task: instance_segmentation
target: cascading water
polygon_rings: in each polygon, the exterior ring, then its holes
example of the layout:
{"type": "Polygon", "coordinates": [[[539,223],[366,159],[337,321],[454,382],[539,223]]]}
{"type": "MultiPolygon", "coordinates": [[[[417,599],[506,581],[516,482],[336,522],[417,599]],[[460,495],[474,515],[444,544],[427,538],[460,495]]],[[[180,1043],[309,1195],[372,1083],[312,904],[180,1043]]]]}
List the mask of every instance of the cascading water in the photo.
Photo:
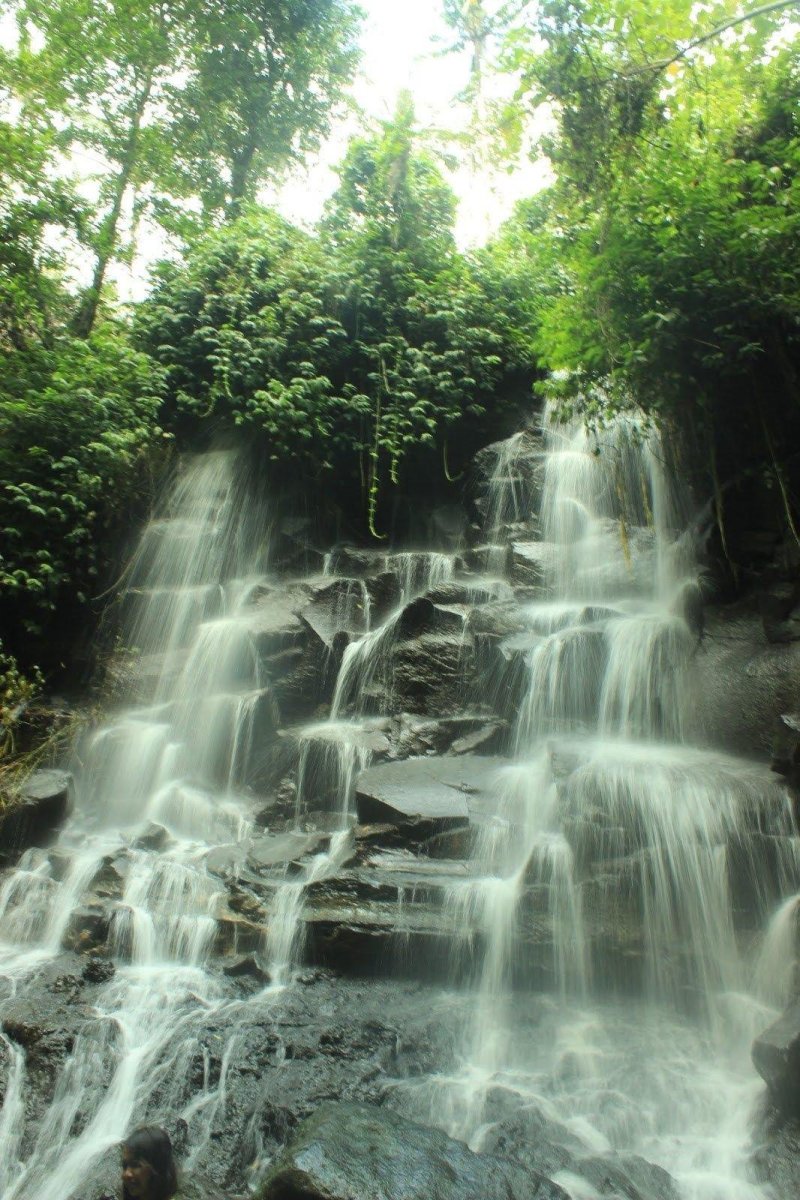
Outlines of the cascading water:
{"type": "Polygon", "coordinates": [[[79,747],[75,810],[53,854],[31,850],[5,881],[0,899],[0,974],[4,997],[12,998],[38,964],[57,955],[71,917],[103,869],[112,871],[120,890],[107,938],[119,965],[101,994],[95,1018],[78,1038],[38,1129],[26,1129],[18,1098],[25,1088],[25,1063],[15,1050],[0,1125],[0,1161],[5,1172],[5,1200],[62,1200],[80,1185],[92,1160],[121,1137],[132,1120],[146,1113],[150,1096],[170,1077],[177,1088],[195,1017],[224,1001],[219,979],[203,969],[216,929],[221,884],[205,867],[205,854],[214,843],[240,841],[250,829],[247,800],[238,790],[244,781],[254,724],[270,720],[271,700],[252,648],[244,605],[263,565],[267,515],[256,503],[245,504],[234,457],[214,452],[187,466],[173,492],[167,517],[148,526],[131,571],[125,606],[134,611],[127,637],[136,666],[128,683],[132,703],[79,747]],[[153,846],[147,832],[151,822],[160,831],[153,846]]]}
{"type": "MultiPolygon", "coordinates": [[[[779,909],[761,952],[760,972],[783,972],[760,1001],[753,992],[754,938],[782,897],[797,890],[800,862],[789,799],[765,767],[686,744],[684,671],[697,643],[682,614],[685,597],[698,588],[697,567],[655,433],[624,417],[595,438],[581,424],[563,426],[546,417],[541,561],[548,565],[544,587],[525,612],[529,633],[508,638],[509,652],[524,650],[528,681],[516,722],[517,765],[506,768],[499,783],[496,818],[478,832],[471,878],[452,885],[449,902],[455,930],[481,928],[485,945],[463,1075],[414,1085],[418,1103],[478,1148],[491,1146],[493,1096],[513,1093],[523,1110],[540,1111],[589,1152],[616,1150],[641,1154],[667,1168],[690,1200],[754,1200],[766,1193],[746,1178],[747,1126],[759,1084],[749,1065],[749,1041],[788,987],[785,963],[796,928],[796,896],[779,909]],[[511,985],[525,955],[555,984],[555,1003],[538,998],[536,1022],[522,1016],[511,985]],[[746,890],[751,929],[739,932],[734,925],[735,890],[746,890]]],[[[598,1194],[583,1180],[555,1176],[577,1198],[598,1194]]],[[[489,513],[502,512],[505,501],[493,499],[489,513]]]]}
{"type": "MultiPolygon", "coordinates": [[[[92,1162],[135,1121],[177,1113],[187,1121],[189,1168],[207,1153],[225,1115],[231,1071],[248,1056],[246,1021],[261,1022],[291,996],[308,907],[353,862],[355,781],[377,754],[440,754],[400,745],[396,660],[434,610],[443,638],[468,654],[468,607],[522,607],[522,621],[500,644],[513,721],[514,762],[497,768],[496,804],[479,810],[469,863],[402,847],[373,855],[388,894],[394,869],[411,939],[417,895],[446,897],[429,928],[452,930],[453,957],[479,963],[461,1073],[416,1078],[387,1093],[482,1148],[491,1148],[499,1111],[534,1114],[562,1133],[573,1154],[633,1152],[669,1169],[687,1200],[767,1200],[765,1190],[747,1181],[749,1111],[761,1086],[747,1066],[749,1040],[787,996],[797,927],[800,869],[791,810],[778,782],[763,767],[691,744],[684,672],[698,645],[683,613],[699,585],[695,555],[654,434],[625,417],[599,437],[545,420],[541,513],[524,511],[531,478],[516,461],[536,444],[530,433],[508,440],[495,459],[481,553],[331,552],[320,575],[282,584],[264,578],[268,517],[230,455],[214,453],[187,465],[162,517],[146,529],[124,596],[131,667],[125,705],[78,749],[75,810],[52,851],[30,850],[0,884],[0,1016],[69,942],[73,918],[100,920],[99,890],[113,907],[104,942],[115,964],[37,1120],[26,1114],[26,1052],[0,1033],[5,1093],[0,1118],[0,1189],[8,1200],[72,1200],[92,1162]],[[327,719],[312,699],[292,727],[276,730],[279,672],[295,661],[299,610],[320,640],[319,674],[324,676],[347,635],[327,719]],[[259,973],[267,966],[270,986],[245,1000],[211,956],[223,925],[237,927],[236,900],[252,918],[259,973]],[[277,745],[289,752],[295,774],[274,829],[265,833],[260,809],[276,780],[258,774],[277,745]],[[512,593],[507,542],[536,537],[529,558],[546,576],[512,593]],[[200,1032],[205,1020],[219,1040],[216,1074],[200,1032]],[[253,892],[247,893],[249,853],[264,851],[253,892]],[[321,593],[330,597],[325,613],[302,607],[321,593]],[[291,591],[291,623],[280,624],[291,591]]],[[[550,1165],[574,1200],[597,1197],[585,1178],[550,1165]]],[[[247,1115],[249,1165],[260,1157],[257,1106],[247,1115]]],[[[482,676],[475,711],[421,715],[476,722],[485,718],[482,676]]]]}
{"type": "MultiPolygon", "coordinates": [[[[367,620],[365,633],[346,645],[334,687],[330,720],[300,729],[297,792],[297,824],[301,822],[306,796],[328,797],[339,820],[327,852],[315,856],[302,877],[286,880],[278,890],[272,907],[266,953],[272,978],[279,984],[287,983],[296,964],[306,888],[336,873],[350,850],[350,832],[355,819],[352,807],[355,780],[371,761],[374,724],[366,710],[372,703],[371,689],[377,679],[385,679],[397,624],[408,602],[452,577],[455,556],[437,553],[405,551],[381,557],[381,568],[397,577],[400,599],[381,624],[371,630],[367,620]],[[356,710],[349,720],[342,717],[347,707],[356,710]]],[[[329,557],[325,562],[325,575],[332,574],[332,564],[329,557]]],[[[344,595],[353,594],[349,585],[344,595]]]]}

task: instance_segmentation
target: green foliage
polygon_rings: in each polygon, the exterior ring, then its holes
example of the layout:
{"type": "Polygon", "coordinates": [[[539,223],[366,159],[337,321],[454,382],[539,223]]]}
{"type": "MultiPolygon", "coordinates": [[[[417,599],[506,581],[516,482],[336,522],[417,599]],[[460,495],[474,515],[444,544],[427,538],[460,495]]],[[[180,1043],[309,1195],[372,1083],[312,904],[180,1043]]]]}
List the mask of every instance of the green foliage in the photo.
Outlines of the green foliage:
{"type": "Polygon", "coordinates": [[[477,445],[487,426],[528,400],[533,368],[529,340],[517,334],[521,313],[498,283],[497,262],[467,259],[457,253],[452,236],[454,200],[430,154],[416,148],[411,106],[404,97],[396,119],[373,136],[354,140],[341,170],[341,187],[330,205],[320,237],[306,236],[271,214],[254,212],[197,245],[184,267],[165,267],[153,296],[142,308],[137,324],[142,343],[168,372],[168,421],[217,419],[258,430],[275,461],[298,459],[309,472],[334,471],[337,478],[361,479],[370,527],[377,534],[376,505],[384,488],[399,483],[404,464],[426,455],[441,458],[452,430],[467,445],[477,445]]]}
{"type": "Polygon", "coordinates": [[[547,390],[569,402],[579,396],[589,415],[599,419],[632,400],[662,421],[681,429],[695,448],[704,443],[709,482],[719,498],[721,481],[763,475],[781,501],[790,531],[794,526],[789,476],[799,477],[791,444],[797,432],[800,366],[800,182],[800,51],[795,40],[779,49],[782,12],[765,12],[720,38],[712,32],[736,17],[732,4],[717,4],[699,14],[684,0],[672,0],[655,12],[639,0],[550,0],[542,6],[536,31],[545,49],[517,33],[510,51],[515,68],[523,72],[523,93],[531,103],[547,97],[556,105],[557,131],[548,143],[559,177],[549,194],[522,208],[504,237],[522,243],[539,284],[534,300],[537,352],[553,374],[547,390]],[[702,51],[684,54],[680,48],[703,38],[702,51]]]}
{"type": "MultiPolygon", "coordinates": [[[[77,334],[85,337],[93,327],[110,263],[129,260],[135,251],[136,234],[145,216],[178,236],[187,236],[227,206],[230,215],[269,176],[317,144],[329,128],[331,111],[354,72],[357,57],[353,38],[360,13],[349,0],[271,0],[267,3],[220,0],[210,4],[187,0],[0,0],[0,11],[15,12],[20,30],[17,50],[4,56],[10,95],[18,110],[9,127],[32,126],[73,173],[91,163],[99,203],[84,211],[76,233],[94,258],[92,279],[73,322],[77,334]]],[[[47,186],[44,170],[39,170],[39,191],[47,186]]],[[[9,148],[0,142],[0,167],[9,148]]]]}
{"type": "Polygon", "coordinates": [[[174,162],[200,196],[207,215],[226,210],[230,218],[240,214],[245,203],[254,199],[258,185],[280,168],[315,149],[328,131],[345,87],[352,78],[358,59],[356,36],[362,14],[352,0],[214,0],[210,3],[191,3],[191,49],[188,75],[181,89],[172,129],[174,162]]]}
{"type": "Polygon", "coordinates": [[[13,655],[3,652],[3,644],[0,640],[0,761],[13,754],[17,751],[17,736],[28,706],[40,692],[44,682],[41,672],[35,667],[27,674],[23,673],[13,655]]]}
{"type": "Polygon", "coordinates": [[[160,380],[146,356],[130,348],[123,330],[104,323],[88,341],[62,338],[51,348],[38,348],[11,356],[12,390],[7,385],[5,366],[0,381],[0,518],[4,531],[0,573],[3,616],[17,634],[12,650],[27,662],[38,648],[37,639],[50,630],[57,607],[73,612],[97,593],[116,549],[114,541],[126,512],[147,486],[146,456],[159,432],[155,422],[160,380]]]}

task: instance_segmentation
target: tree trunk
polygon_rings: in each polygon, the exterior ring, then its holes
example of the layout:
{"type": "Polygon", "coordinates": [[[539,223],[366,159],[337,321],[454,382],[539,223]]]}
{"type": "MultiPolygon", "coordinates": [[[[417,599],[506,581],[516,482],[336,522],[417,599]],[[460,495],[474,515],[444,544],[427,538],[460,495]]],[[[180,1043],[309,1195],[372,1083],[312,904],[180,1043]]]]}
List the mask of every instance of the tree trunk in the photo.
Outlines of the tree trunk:
{"type": "Polygon", "coordinates": [[[138,157],[138,145],[141,123],[152,89],[153,76],[150,70],[133,112],[122,160],[122,165],[115,184],[111,209],[104,221],[97,240],[95,266],[91,284],[85,293],[74,322],[74,332],[78,338],[88,338],[94,326],[103,285],[108,267],[114,256],[118,241],[118,227],[124,200],[138,157]]]}
{"type": "Polygon", "coordinates": [[[247,192],[250,174],[255,154],[255,142],[253,138],[232,161],[230,199],[226,210],[225,219],[229,221],[235,220],[241,213],[247,192]]]}

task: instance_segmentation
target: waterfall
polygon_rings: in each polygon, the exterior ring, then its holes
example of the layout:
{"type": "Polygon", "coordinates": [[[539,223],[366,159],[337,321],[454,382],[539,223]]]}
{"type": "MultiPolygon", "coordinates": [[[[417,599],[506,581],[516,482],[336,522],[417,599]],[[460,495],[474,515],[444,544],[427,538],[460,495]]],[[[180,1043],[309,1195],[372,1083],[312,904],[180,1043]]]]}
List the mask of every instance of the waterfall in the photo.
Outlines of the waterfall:
{"type": "MultiPolygon", "coordinates": [[[[686,716],[686,667],[697,643],[682,614],[685,594],[700,587],[696,553],[686,532],[686,506],[667,470],[658,433],[625,415],[595,435],[578,422],[566,425],[544,415],[545,466],[539,525],[545,574],[539,597],[523,606],[527,632],[508,637],[508,654],[524,651],[526,686],[515,718],[516,763],[502,775],[494,818],[478,831],[469,877],[452,885],[448,900],[455,932],[480,929],[483,949],[462,1074],[413,1086],[419,1104],[478,1149],[491,1141],[493,1104],[499,1090],[544,1113],[589,1150],[632,1150],[665,1165],[691,1200],[763,1199],[764,1191],[746,1180],[747,1127],[759,1085],[749,1064],[749,1040],[789,988],[788,967],[796,937],[797,896],[782,902],[757,957],[752,932],[736,929],[734,889],[747,890],[751,925],[764,929],[781,897],[798,890],[800,863],[791,804],[779,780],[763,766],[692,744],[686,716]],[[540,1000],[535,1022],[521,1016],[513,981],[522,954],[532,955],[558,999],[552,1008],[540,1000]],[[753,969],[772,979],[762,1000],[753,994],[753,969]]],[[[489,520],[516,507],[513,464],[504,459],[491,484],[513,493],[489,498],[489,520]]],[[[577,1197],[587,1194],[585,1182],[566,1176],[559,1181],[577,1197]]]]}
{"type": "MultiPolygon", "coordinates": [[[[780,780],[763,765],[695,743],[687,698],[688,668],[699,647],[683,613],[702,582],[683,498],[656,432],[627,414],[596,433],[546,414],[541,441],[528,430],[495,449],[480,545],[457,552],[341,549],[325,555],[320,574],[285,580],[268,571],[270,510],[234,455],[215,452],[185,463],[158,517],[147,526],[127,576],[116,698],[108,717],[75,748],[76,805],[53,848],[28,850],[0,882],[0,1018],[12,1006],[92,921],[110,957],[89,1013],[35,1122],[25,1113],[28,1059],[13,1037],[0,1034],[0,1059],[6,1084],[0,1119],[0,1188],[7,1200],[66,1200],[132,1123],[179,1114],[189,1125],[189,1166],[209,1154],[247,1047],[247,1022],[268,1024],[298,986],[307,920],[335,925],[343,906],[354,926],[373,903],[383,932],[406,938],[410,970],[420,928],[437,950],[440,974],[470,975],[459,1067],[380,1084],[393,1104],[411,1096],[414,1113],[488,1150],[510,1110],[545,1121],[575,1154],[633,1153],[670,1170],[684,1200],[769,1200],[747,1176],[747,1132],[760,1085],[748,1064],[749,1041],[790,994],[800,891],[800,861],[793,812],[780,780]],[[378,759],[412,754],[418,781],[446,761],[468,825],[406,837],[399,824],[355,830],[357,777],[378,759]],[[403,667],[438,630],[458,661],[447,712],[431,713],[401,684],[403,667]],[[322,680],[299,705],[285,679],[314,636],[316,652],[302,667],[322,680]],[[492,658],[492,673],[473,680],[474,709],[460,710],[461,664],[492,658]],[[486,760],[486,721],[502,728],[510,759],[486,760]],[[210,1023],[219,1051],[216,1075],[202,1033],[210,1023]],[[470,765],[491,781],[473,804],[470,765]],[[232,962],[251,974],[243,987],[225,975],[232,962]],[[514,573],[512,551],[527,564],[522,584],[514,573]],[[495,692],[504,699],[509,734],[497,714],[495,692]]],[[[584,1179],[555,1170],[573,1200],[598,1194],[584,1179]]],[[[254,1146],[264,1143],[254,1110],[246,1115],[254,1146]]],[[[439,687],[436,658],[423,686],[439,687]]]]}
{"type": "Polygon", "coordinates": [[[187,463],[168,499],[166,514],[147,527],[129,573],[124,650],[130,663],[120,709],[81,745],[76,756],[76,806],[54,854],[30,850],[5,880],[0,895],[0,1008],[39,963],[57,954],[72,916],[103,872],[111,869],[120,889],[107,935],[118,969],[101,993],[96,1016],[76,1042],[38,1130],[23,1145],[19,1096],[24,1084],[24,1064],[15,1049],[0,1124],[0,1161],[6,1174],[5,1200],[62,1200],[81,1184],[90,1163],[147,1112],[148,1101],[166,1075],[182,1063],[183,1080],[190,1066],[183,1048],[191,1043],[193,1021],[223,1000],[218,979],[205,969],[224,895],[217,878],[205,869],[205,855],[213,844],[243,841],[251,828],[248,799],[243,791],[256,720],[269,723],[271,706],[267,681],[262,679],[248,629],[247,600],[264,567],[269,520],[266,510],[250,498],[234,455],[217,451],[187,463]],[[163,828],[158,850],[146,846],[150,822],[163,828]],[[73,1132],[80,1111],[80,1133],[73,1132]]]}
{"type": "MultiPolygon", "coordinates": [[[[382,572],[394,574],[399,584],[399,600],[383,621],[372,630],[367,619],[365,632],[346,645],[334,684],[330,720],[298,730],[299,750],[296,824],[300,824],[306,794],[311,791],[328,799],[338,817],[339,827],[334,832],[328,851],[314,857],[301,878],[289,879],[278,888],[272,907],[265,951],[272,977],[279,985],[287,983],[298,958],[306,888],[336,873],[350,852],[350,830],[354,822],[353,800],[356,777],[368,766],[372,756],[370,734],[375,724],[368,718],[373,706],[372,688],[377,679],[390,688],[387,671],[399,621],[408,602],[453,577],[454,555],[423,551],[404,551],[380,557],[382,572]],[[356,709],[350,720],[342,719],[345,709],[356,709]]],[[[324,562],[324,574],[333,575],[333,563],[329,555],[324,562]]],[[[344,595],[352,595],[351,580],[344,595]]]]}

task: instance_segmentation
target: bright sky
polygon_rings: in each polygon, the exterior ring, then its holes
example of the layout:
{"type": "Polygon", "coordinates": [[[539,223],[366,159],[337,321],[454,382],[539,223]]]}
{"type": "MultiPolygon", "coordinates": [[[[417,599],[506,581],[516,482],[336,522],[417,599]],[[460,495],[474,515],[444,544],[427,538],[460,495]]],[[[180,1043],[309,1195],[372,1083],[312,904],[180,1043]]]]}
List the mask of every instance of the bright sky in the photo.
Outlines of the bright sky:
{"type": "MultiPolygon", "coordinates": [[[[367,16],[361,34],[362,64],[350,94],[364,118],[352,113],[340,122],[318,156],[278,187],[267,190],[261,198],[295,223],[309,227],[320,217],[325,202],[336,187],[335,165],[343,158],[348,140],[368,122],[392,117],[399,92],[408,88],[414,98],[418,126],[423,130],[463,131],[470,116],[466,106],[455,100],[469,80],[470,52],[440,54],[454,38],[440,15],[441,0],[360,0],[367,16]]],[[[515,201],[540,189],[550,178],[547,164],[524,154],[512,173],[462,168],[449,176],[458,200],[456,238],[464,247],[483,243],[510,213],[515,201]]],[[[137,300],[147,292],[149,265],[170,251],[160,229],[140,227],[137,260],[130,266],[117,262],[109,272],[123,301],[137,300]]],[[[86,159],[86,195],[96,194],[96,162],[86,159]]],[[[0,23],[0,38],[5,41],[15,37],[10,13],[0,23]]],[[[75,270],[76,283],[87,284],[90,265],[85,257],[75,270]]],[[[505,78],[494,85],[510,88],[513,82],[505,78]]]]}
{"type": "MultiPolygon", "coordinates": [[[[399,92],[408,88],[413,96],[420,129],[463,129],[469,113],[456,99],[469,80],[470,55],[467,51],[442,55],[441,50],[452,44],[453,36],[441,17],[439,0],[361,0],[367,15],[361,38],[363,56],[361,70],[351,93],[367,118],[388,119],[393,113],[399,92]]],[[[539,189],[549,178],[546,165],[525,160],[512,175],[504,172],[498,177],[483,171],[480,177],[463,169],[449,179],[459,199],[457,235],[462,246],[483,243],[510,212],[516,200],[539,189]]],[[[348,138],[358,129],[358,122],[352,117],[337,129],[316,162],[309,164],[307,170],[266,196],[291,220],[309,225],[319,217],[325,200],[337,185],[333,168],[343,155],[348,138]]]]}

